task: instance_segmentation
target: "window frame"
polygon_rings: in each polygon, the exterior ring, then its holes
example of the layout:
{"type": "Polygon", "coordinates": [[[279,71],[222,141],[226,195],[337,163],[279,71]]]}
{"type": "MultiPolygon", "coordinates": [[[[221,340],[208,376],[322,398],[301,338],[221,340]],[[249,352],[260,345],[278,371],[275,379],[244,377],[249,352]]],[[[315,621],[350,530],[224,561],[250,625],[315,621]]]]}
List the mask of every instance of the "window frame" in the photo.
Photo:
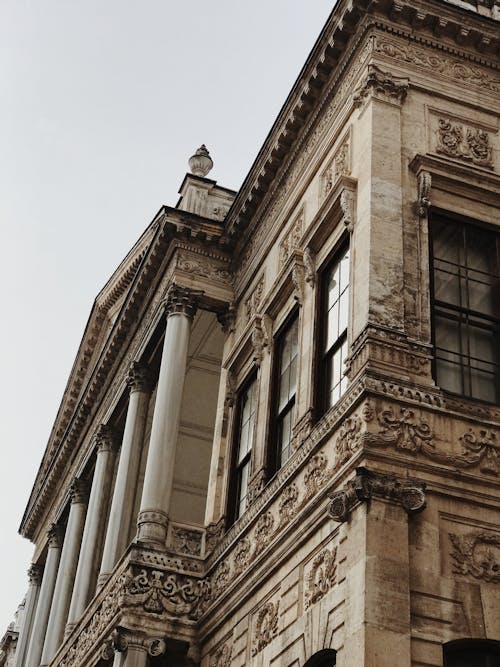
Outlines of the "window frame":
{"type": "MultiPolygon", "coordinates": [[[[347,250],[351,251],[351,235],[343,234],[328,255],[318,273],[318,282],[319,286],[316,313],[317,326],[316,331],[317,348],[315,358],[315,390],[316,394],[315,407],[315,415],[317,420],[333,406],[328,406],[328,371],[325,364],[327,357],[334,354],[345,342],[349,352],[349,326],[352,315],[351,310],[352,278],[352,263],[351,256],[349,257],[348,304],[347,322],[345,331],[337,339],[332,347],[325,351],[328,329],[328,300],[327,277],[336,263],[340,261],[347,250]]],[[[342,397],[345,391],[339,395],[339,401],[342,397]]]]}
{"type": "Polygon", "coordinates": [[[231,442],[231,464],[229,474],[229,487],[227,501],[227,528],[231,527],[244,513],[247,507],[240,513],[239,506],[241,501],[240,494],[242,475],[243,468],[249,463],[249,468],[247,480],[247,496],[248,494],[248,483],[251,477],[252,469],[252,456],[254,445],[258,399],[258,376],[257,369],[253,369],[247,376],[238,388],[236,395],[236,405],[233,423],[231,442]],[[242,399],[252,385],[254,385],[254,401],[252,445],[241,461],[238,462],[239,449],[241,442],[241,436],[242,430],[241,426],[242,410],[242,399]]]}
{"type": "MultiPolygon", "coordinates": [[[[462,321],[467,323],[471,320],[497,320],[497,335],[500,340],[500,317],[493,316],[489,317],[483,313],[462,306],[446,305],[435,297],[436,290],[434,244],[435,237],[433,228],[437,222],[456,224],[461,230],[465,227],[471,227],[477,230],[482,230],[496,235],[500,245],[500,229],[496,226],[448,211],[438,208],[432,208],[428,217],[429,286],[430,310],[430,322],[431,342],[433,350],[431,366],[432,377],[438,387],[443,391],[451,395],[485,403],[489,405],[494,405],[500,403],[500,372],[495,374],[494,390],[496,395],[495,401],[473,396],[472,381],[469,376],[469,393],[465,393],[464,384],[464,374],[471,374],[471,365],[475,358],[471,355],[462,354],[459,350],[455,352],[449,351],[458,357],[459,361],[455,362],[460,371],[461,381],[463,392],[458,392],[443,386],[438,380],[438,360],[436,342],[436,317],[440,316],[450,321],[457,322],[462,321]],[[469,363],[465,364],[461,363],[462,358],[469,363]]],[[[500,354],[493,363],[500,370],[500,354]]],[[[478,326],[494,333],[496,326],[484,327],[478,326]]],[[[500,269],[500,256],[497,260],[500,269]]]]}
{"type": "MultiPolygon", "coordinates": [[[[280,423],[285,415],[289,412],[289,407],[293,411],[297,404],[298,377],[300,366],[299,360],[300,356],[300,309],[295,306],[287,316],[274,337],[273,346],[273,359],[271,375],[270,425],[268,439],[267,465],[269,478],[276,474],[290,457],[291,452],[285,461],[280,461],[280,449],[279,445],[280,423]],[[297,355],[296,388],[293,398],[293,402],[290,406],[291,400],[290,398],[280,412],[279,408],[279,392],[280,384],[281,356],[283,348],[283,343],[286,335],[295,323],[297,327],[297,355]]],[[[292,420],[292,430],[296,416],[294,413],[292,420]]]]}
{"type": "Polygon", "coordinates": [[[481,661],[476,667],[495,667],[500,657],[500,641],[489,639],[483,639],[465,638],[448,642],[443,645],[443,667],[454,667],[454,658],[460,658],[460,653],[464,650],[468,652],[474,651],[481,661]]]}

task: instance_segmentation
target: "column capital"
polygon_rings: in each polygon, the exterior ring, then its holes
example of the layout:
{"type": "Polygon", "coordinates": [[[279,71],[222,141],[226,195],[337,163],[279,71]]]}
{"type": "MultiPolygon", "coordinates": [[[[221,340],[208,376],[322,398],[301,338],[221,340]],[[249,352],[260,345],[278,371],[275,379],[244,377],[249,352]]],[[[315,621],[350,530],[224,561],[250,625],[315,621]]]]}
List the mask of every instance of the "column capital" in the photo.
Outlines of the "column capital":
{"type": "Polygon", "coordinates": [[[29,580],[30,585],[37,586],[41,585],[42,577],[42,568],[38,564],[32,563],[29,568],[27,572],[29,580]]]}
{"type": "Polygon", "coordinates": [[[63,537],[63,533],[61,528],[62,527],[55,523],[52,523],[49,528],[47,532],[48,541],[49,547],[60,548],[62,545],[63,537]]]}
{"type": "Polygon", "coordinates": [[[152,657],[161,656],[166,652],[167,645],[165,639],[158,637],[151,637],[139,631],[132,631],[122,627],[117,627],[113,632],[111,636],[111,640],[105,643],[102,654],[109,656],[112,649],[117,652],[126,652],[129,648],[142,649],[152,657]]]}
{"type": "Polygon", "coordinates": [[[94,440],[96,445],[99,452],[104,451],[110,451],[116,447],[116,435],[113,429],[109,425],[105,424],[100,424],[97,429],[94,435],[94,440]]]}
{"type": "Polygon", "coordinates": [[[70,486],[69,492],[71,503],[80,504],[86,504],[88,500],[89,488],[87,481],[81,478],[74,478],[70,486]]]}
{"type": "Polygon", "coordinates": [[[331,500],[328,510],[330,517],[339,522],[347,521],[352,510],[360,502],[366,502],[375,497],[386,499],[401,505],[409,515],[425,508],[425,483],[411,478],[401,478],[391,474],[385,474],[369,470],[363,467],[358,467],[354,478],[348,481],[343,490],[335,492],[330,496],[331,500]]]}
{"type": "Polygon", "coordinates": [[[197,310],[200,298],[203,294],[202,291],[180,286],[174,283],[168,289],[164,302],[164,307],[167,317],[178,314],[182,314],[192,319],[195,315],[197,310]]]}
{"type": "Polygon", "coordinates": [[[126,380],[127,386],[129,387],[130,393],[137,391],[142,392],[147,392],[151,391],[153,384],[153,379],[150,367],[141,362],[133,361],[128,372],[126,380]]]}

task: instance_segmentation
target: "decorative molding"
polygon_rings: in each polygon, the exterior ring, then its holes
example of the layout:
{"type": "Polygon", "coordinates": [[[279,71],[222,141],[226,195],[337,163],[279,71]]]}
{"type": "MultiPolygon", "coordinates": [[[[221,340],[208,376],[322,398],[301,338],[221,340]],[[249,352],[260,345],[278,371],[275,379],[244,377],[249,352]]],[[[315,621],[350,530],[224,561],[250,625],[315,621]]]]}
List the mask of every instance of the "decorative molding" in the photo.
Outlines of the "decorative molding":
{"type": "Polygon", "coordinates": [[[492,147],[490,144],[490,134],[485,130],[475,127],[467,126],[463,124],[454,122],[448,118],[438,118],[438,128],[436,132],[436,140],[435,149],[437,153],[450,157],[475,164],[475,165],[492,169],[493,168],[492,157],[492,147]]]}
{"type": "Polygon", "coordinates": [[[236,326],[236,309],[233,303],[229,303],[226,309],[221,312],[217,312],[217,319],[222,329],[222,331],[227,335],[235,332],[236,326]]]}
{"type": "Polygon", "coordinates": [[[354,193],[350,190],[344,188],[341,193],[340,198],[340,207],[342,211],[342,221],[349,232],[352,233],[354,229],[355,219],[355,198],[354,193]]]}
{"type": "Polygon", "coordinates": [[[423,170],[418,175],[418,180],[417,178],[418,186],[417,213],[419,217],[426,217],[431,204],[430,196],[432,184],[432,177],[430,172],[423,170]]]}
{"type": "Polygon", "coordinates": [[[335,443],[335,455],[336,467],[340,467],[349,461],[354,454],[358,451],[362,444],[364,430],[363,432],[362,428],[363,424],[361,419],[356,415],[345,419],[340,426],[335,443]]]}
{"type": "Polygon", "coordinates": [[[320,176],[320,204],[324,201],[331,190],[333,190],[335,184],[340,177],[350,175],[351,170],[350,136],[348,132],[341,141],[332,158],[320,176]]]}
{"type": "Polygon", "coordinates": [[[232,275],[231,271],[224,267],[214,265],[213,261],[206,257],[200,256],[189,255],[185,253],[178,253],[175,264],[176,268],[183,272],[199,277],[228,285],[232,284],[232,275]]]}
{"type": "Polygon", "coordinates": [[[297,258],[293,265],[291,277],[294,288],[294,299],[299,305],[303,305],[305,294],[305,269],[302,263],[298,263],[297,258]]]}
{"type": "Polygon", "coordinates": [[[284,488],[279,501],[279,516],[280,520],[278,529],[289,523],[297,513],[299,508],[299,492],[296,484],[293,482],[284,488]]]}
{"type": "Polygon", "coordinates": [[[320,452],[320,453],[313,455],[305,468],[303,479],[303,484],[305,488],[305,493],[303,503],[308,502],[311,498],[317,494],[320,489],[331,475],[331,471],[328,470],[328,461],[324,453],[320,452]]]}
{"type": "Polygon", "coordinates": [[[247,494],[247,504],[249,505],[255,500],[265,487],[267,479],[267,473],[265,469],[260,469],[252,475],[248,485],[247,494]]]}
{"type": "Polygon", "coordinates": [[[209,585],[207,581],[172,572],[142,568],[136,573],[133,569],[127,573],[121,596],[121,604],[127,606],[140,606],[144,612],[159,615],[165,612],[177,617],[182,616],[195,617],[197,608],[206,595],[209,585]]]}
{"type": "Polygon", "coordinates": [[[325,596],[336,582],[336,575],[337,565],[336,558],[337,550],[334,546],[332,549],[325,548],[317,554],[313,560],[305,580],[305,608],[307,609],[325,596]]]}
{"type": "Polygon", "coordinates": [[[212,553],[216,547],[223,537],[225,532],[225,517],[221,517],[218,522],[212,523],[209,524],[206,529],[205,544],[205,550],[206,554],[212,553]]]}
{"type": "Polygon", "coordinates": [[[474,430],[470,427],[459,439],[463,447],[463,451],[461,455],[452,459],[457,463],[465,466],[472,465],[478,465],[481,472],[490,475],[498,476],[500,471],[500,441],[493,430],[485,429],[474,430]]]}
{"type": "Polygon", "coordinates": [[[302,207],[291,223],[290,227],[280,243],[279,248],[279,269],[281,270],[296,250],[300,250],[300,242],[304,229],[304,207],[302,207]]]}
{"type": "Polygon", "coordinates": [[[310,287],[314,287],[316,280],[316,275],[315,256],[310,247],[309,246],[305,248],[303,255],[303,261],[306,272],[306,282],[312,286],[310,287]]]}
{"type": "Polygon", "coordinates": [[[254,657],[267,646],[277,636],[278,632],[279,604],[279,600],[276,603],[268,602],[261,607],[256,615],[253,640],[251,653],[254,657]]]}
{"type": "Polygon", "coordinates": [[[264,316],[256,315],[253,319],[251,335],[251,342],[253,350],[253,360],[257,366],[260,366],[263,358],[265,349],[269,351],[272,338],[272,325],[269,317],[265,315],[264,316]]]}
{"type": "Polygon", "coordinates": [[[142,392],[149,393],[154,385],[154,381],[151,370],[148,365],[137,361],[133,361],[128,372],[126,379],[127,386],[129,387],[130,393],[135,392],[142,392]]]}
{"type": "Polygon", "coordinates": [[[165,311],[168,317],[178,314],[181,314],[193,319],[196,313],[200,299],[203,294],[202,291],[179,286],[174,283],[168,289],[164,304],[165,311]]]}
{"type": "Polygon", "coordinates": [[[462,58],[445,54],[434,49],[418,45],[413,42],[407,43],[389,38],[377,38],[375,45],[375,52],[398,62],[398,64],[407,63],[460,82],[464,86],[473,85],[484,91],[491,93],[500,93],[500,78],[491,76],[480,66],[467,62],[467,57],[462,58]]]}
{"type": "Polygon", "coordinates": [[[471,576],[486,583],[500,583],[500,535],[492,532],[475,532],[465,535],[460,535],[453,533],[449,533],[449,537],[454,549],[450,554],[453,564],[453,573],[465,576],[471,576]]]}
{"type": "Polygon", "coordinates": [[[232,659],[232,645],[228,642],[226,642],[221,645],[211,654],[209,663],[210,667],[230,667],[232,659]]]}
{"type": "Polygon", "coordinates": [[[191,529],[175,525],[171,525],[171,544],[172,548],[176,553],[194,556],[202,556],[202,545],[203,531],[199,530],[191,529]]]}
{"type": "Polygon", "coordinates": [[[252,545],[250,541],[247,537],[243,537],[239,542],[236,547],[233,555],[234,565],[233,571],[235,576],[237,576],[247,569],[249,564],[252,550],[252,545]]]}
{"type": "Polygon", "coordinates": [[[273,515],[269,510],[261,514],[256,524],[253,536],[255,545],[254,556],[258,555],[265,549],[272,538],[274,533],[275,520],[273,515]]]}
{"type": "Polygon", "coordinates": [[[405,77],[398,77],[389,72],[385,72],[381,68],[374,64],[369,64],[367,76],[362,85],[357,88],[353,95],[353,102],[355,107],[359,107],[373,97],[401,105],[404,101],[407,95],[409,88],[409,79],[405,77]]]}
{"type": "Polygon", "coordinates": [[[248,323],[253,316],[257,315],[260,310],[260,307],[263,295],[264,285],[264,275],[262,275],[257,282],[249,297],[245,301],[245,322],[248,323]]]}
{"type": "Polygon", "coordinates": [[[331,500],[328,511],[330,517],[336,521],[341,522],[347,521],[352,510],[361,502],[365,502],[374,497],[387,499],[400,504],[409,514],[422,510],[425,506],[425,484],[421,481],[408,478],[400,478],[395,475],[384,474],[371,471],[363,467],[358,467],[354,478],[348,481],[343,490],[335,492],[330,496],[331,500]]]}

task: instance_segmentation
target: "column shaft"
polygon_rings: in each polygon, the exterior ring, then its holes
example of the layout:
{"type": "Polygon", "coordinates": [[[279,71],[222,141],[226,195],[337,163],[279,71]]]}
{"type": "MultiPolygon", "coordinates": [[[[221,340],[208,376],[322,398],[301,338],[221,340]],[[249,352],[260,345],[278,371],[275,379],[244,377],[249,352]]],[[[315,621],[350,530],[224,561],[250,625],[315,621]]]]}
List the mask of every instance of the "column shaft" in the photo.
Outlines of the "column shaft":
{"type": "Polygon", "coordinates": [[[46,637],[42,653],[41,665],[48,665],[55,655],[64,637],[64,630],[67,618],[80,549],[85,517],[87,497],[85,485],[81,480],[74,480],[71,491],[71,503],[67,527],[54,592],[53,600],[48,621],[46,637]]]}
{"type": "Polygon", "coordinates": [[[29,642],[33,626],[40,589],[41,577],[40,567],[34,564],[30,568],[28,572],[30,584],[26,597],[24,611],[20,629],[18,641],[15,654],[14,667],[23,667],[27,649],[29,642]]]}
{"type": "Polygon", "coordinates": [[[78,621],[89,601],[94,583],[96,560],[101,540],[108,499],[114,461],[113,440],[112,434],[108,428],[102,426],[96,436],[98,451],[83,534],[75,580],[66,629],[66,636],[70,633],[74,625],[78,621]]]}
{"type": "Polygon", "coordinates": [[[99,577],[99,585],[103,584],[107,579],[126,548],[130,526],[138,477],[144,433],[146,423],[150,391],[149,375],[146,368],[141,367],[137,364],[133,364],[128,380],[131,391],[115,484],[99,577]]]}
{"type": "Polygon", "coordinates": [[[148,662],[148,653],[146,647],[136,646],[129,646],[125,653],[116,652],[113,663],[113,667],[146,667],[148,662]]]}
{"type": "Polygon", "coordinates": [[[44,642],[45,638],[49,614],[52,602],[61,552],[61,536],[59,528],[53,525],[49,532],[49,543],[46,562],[32,631],[29,646],[25,667],[39,667],[44,642]]]}
{"type": "Polygon", "coordinates": [[[169,508],[173,479],[177,439],[181,408],[189,341],[191,320],[196,308],[192,292],[175,287],[169,293],[167,308],[169,312],[161,362],[144,483],[138,522],[138,540],[165,545],[169,508]]]}

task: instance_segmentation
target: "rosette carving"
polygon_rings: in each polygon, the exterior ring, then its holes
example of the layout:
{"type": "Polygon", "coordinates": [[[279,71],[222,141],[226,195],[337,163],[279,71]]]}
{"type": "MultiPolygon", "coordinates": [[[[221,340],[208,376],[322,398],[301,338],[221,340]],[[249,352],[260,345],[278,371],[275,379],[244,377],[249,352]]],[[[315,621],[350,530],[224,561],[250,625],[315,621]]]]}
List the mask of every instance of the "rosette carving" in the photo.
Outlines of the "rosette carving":
{"type": "Polygon", "coordinates": [[[306,580],[306,597],[305,606],[307,608],[321,599],[332,587],[335,583],[336,579],[336,548],[331,549],[325,548],[314,558],[311,568],[306,580]]]}
{"type": "Polygon", "coordinates": [[[257,615],[255,624],[254,637],[252,649],[252,656],[256,655],[262,650],[278,635],[279,602],[274,603],[269,602],[262,606],[257,615]]]}

